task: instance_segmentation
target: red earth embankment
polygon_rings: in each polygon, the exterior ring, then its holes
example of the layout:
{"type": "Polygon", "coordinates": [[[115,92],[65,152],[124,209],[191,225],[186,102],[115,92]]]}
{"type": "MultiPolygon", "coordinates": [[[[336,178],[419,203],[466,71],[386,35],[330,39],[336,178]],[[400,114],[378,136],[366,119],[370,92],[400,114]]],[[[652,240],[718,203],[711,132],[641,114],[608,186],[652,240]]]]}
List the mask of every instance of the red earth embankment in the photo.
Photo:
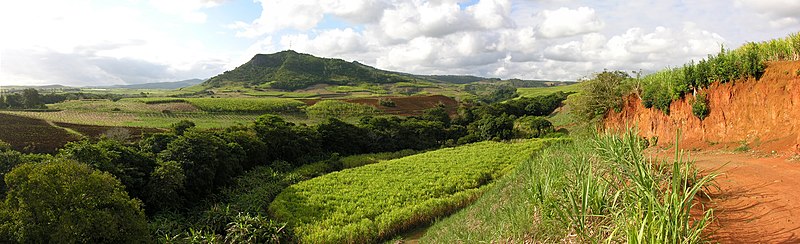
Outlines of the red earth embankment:
{"type": "Polygon", "coordinates": [[[662,146],[673,143],[677,129],[682,131],[681,148],[702,149],[728,147],[737,147],[745,144],[750,148],[767,152],[773,151],[783,154],[793,154],[800,153],[800,75],[800,62],[795,61],[769,63],[765,74],[758,80],[750,79],[722,84],[716,83],[703,90],[708,94],[710,115],[702,121],[693,115],[691,105],[692,95],[687,95],[684,99],[672,102],[669,115],[653,108],[645,108],[637,95],[632,95],[627,98],[622,111],[607,114],[604,121],[606,128],[620,129],[630,126],[638,126],[640,135],[647,138],[658,137],[658,144],[662,146]]]}

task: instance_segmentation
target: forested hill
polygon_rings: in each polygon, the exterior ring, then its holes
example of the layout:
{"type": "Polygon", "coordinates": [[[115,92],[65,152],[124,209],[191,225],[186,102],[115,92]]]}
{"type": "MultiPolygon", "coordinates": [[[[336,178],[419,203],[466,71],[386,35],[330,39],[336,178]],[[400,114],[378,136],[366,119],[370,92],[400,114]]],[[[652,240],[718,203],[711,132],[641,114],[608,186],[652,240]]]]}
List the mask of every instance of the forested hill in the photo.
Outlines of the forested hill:
{"type": "Polygon", "coordinates": [[[233,70],[225,72],[208,80],[203,84],[209,87],[219,87],[231,85],[252,86],[289,90],[301,89],[316,84],[327,84],[342,85],[366,83],[386,83],[407,82],[420,80],[409,75],[381,70],[355,62],[348,62],[340,59],[322,58],[289,50],[271,54],[257,54],[249,61],[233,70]]]}

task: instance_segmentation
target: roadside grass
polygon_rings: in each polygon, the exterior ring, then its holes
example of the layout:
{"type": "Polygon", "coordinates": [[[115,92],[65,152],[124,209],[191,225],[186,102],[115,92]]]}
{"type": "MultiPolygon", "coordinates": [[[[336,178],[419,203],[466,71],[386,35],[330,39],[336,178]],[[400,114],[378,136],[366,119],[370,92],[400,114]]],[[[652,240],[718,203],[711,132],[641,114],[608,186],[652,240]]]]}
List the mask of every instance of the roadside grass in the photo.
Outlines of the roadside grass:
{"type": "Polygon", "coordinates": [[[603,134],[587,140],[576,139],[574,143],[560,144],[546,149],[517,168],[515,172],[499,181],[471,206],[434,224],[419,241],[426,243],[535,242],[552,243],[560,242],[575,243],[698,243],[703,241],[702,230],[711,222],[713,210],[707,209],[700,218],[693,218],[689,212],[696,203],[695,198],[703,195],[703,190],[711,185],[715,175],[700,176],[692,164],[679,151],[672,162],[643,157],[644,141],[629,130],[621,135],[603,134]]]}

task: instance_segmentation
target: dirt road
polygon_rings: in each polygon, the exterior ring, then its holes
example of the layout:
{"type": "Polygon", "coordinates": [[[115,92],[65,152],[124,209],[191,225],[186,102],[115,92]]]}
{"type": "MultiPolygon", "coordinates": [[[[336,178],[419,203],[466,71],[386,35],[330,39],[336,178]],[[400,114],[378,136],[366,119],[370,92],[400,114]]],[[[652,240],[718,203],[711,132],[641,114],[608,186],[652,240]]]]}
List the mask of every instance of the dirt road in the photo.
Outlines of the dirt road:
{"type": "Polygon", "coordinates": [[[788,161],[784,158],[758,158],[746,154],[708,153],[692,154],[698,168],[704,172],[715,171],[720,174],[716,181],[720,189],[709,192],[712,198],[711,202],[707,203],[715,210],[714,214],[716,219],[707,230],[713,240],[722,243],[800,243],[800,161],[788,161]]]}

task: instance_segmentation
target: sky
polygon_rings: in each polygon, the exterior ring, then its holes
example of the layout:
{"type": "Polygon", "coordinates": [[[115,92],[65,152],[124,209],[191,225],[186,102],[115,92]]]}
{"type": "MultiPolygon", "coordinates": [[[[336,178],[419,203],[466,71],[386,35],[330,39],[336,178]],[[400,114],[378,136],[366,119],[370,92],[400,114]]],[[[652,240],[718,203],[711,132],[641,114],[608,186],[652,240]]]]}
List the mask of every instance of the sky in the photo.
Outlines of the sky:
{"type": "Polygon", "coordinates": [[[196,78],[209,78],[245,63],[257,53],[272,53],[289,49],[318,56],[356,61],[382,69],[419,74],[477,75],[487,77],[556,80],[578,80],[605,69],[650,72],[700,59],[720,50],[720,46],[735,48],[745,43],[784,37],[800,30],[800,1],[796,0],[516,0],[160,0],[49,0],[25,0],[0,2],[0,85],[36,85],[59,84],[77,86],[90,86],[172,81],[196,78]]]}

